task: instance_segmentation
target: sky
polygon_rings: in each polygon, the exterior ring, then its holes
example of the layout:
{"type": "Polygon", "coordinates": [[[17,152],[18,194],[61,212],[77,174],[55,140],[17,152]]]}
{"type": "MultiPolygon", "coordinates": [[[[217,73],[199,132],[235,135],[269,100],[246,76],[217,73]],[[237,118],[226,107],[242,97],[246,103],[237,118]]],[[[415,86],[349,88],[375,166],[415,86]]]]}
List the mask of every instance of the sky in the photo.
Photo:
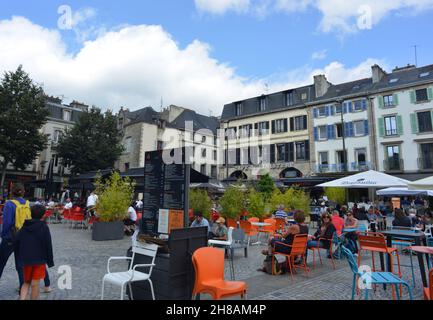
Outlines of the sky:
{"type": "Polygon", "coordinates": [[[377,63],[390,73],[394,67],[415,63],[415,50],[413,46],[417,45],[418,66],[433,64],[433,44],[430,33],[433,29],[433,0],[179,0],[67,1],[48,0],[38,1],[13,0],[0,2],[0,73],[14,70],[21,64],[37,84],[41,84],[47,94],[62,97],[66,103],[74,100],[118,112],[121,106],[133,110],[149,106],[156,110],[172,104],[189,108],[206,115],[220,116],[224,105],[235,101],[313,83],[313,75],[324,74],[335,84],[371,76],[371,66],[377,63]]]}

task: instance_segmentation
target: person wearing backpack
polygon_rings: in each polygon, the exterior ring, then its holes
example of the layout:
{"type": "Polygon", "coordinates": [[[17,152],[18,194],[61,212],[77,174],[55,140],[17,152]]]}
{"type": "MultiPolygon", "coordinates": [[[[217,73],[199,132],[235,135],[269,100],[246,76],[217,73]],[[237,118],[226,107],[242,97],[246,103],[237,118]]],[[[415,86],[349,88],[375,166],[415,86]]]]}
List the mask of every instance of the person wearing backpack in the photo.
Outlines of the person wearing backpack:
{"type": "MultiPolygon", "coordinates": [[[[14,200],[6,201],[3,212],[3,227],[1,235],[2,240],[0,246],[0,280],[4,269],[12,253],[14,253],[14,242],[16,234],[23,226],[25,220],[31,220],[30,202],[24,199],[25,190],[23,185],[17,182],[12,189],[12,193],[14,200]]],[[[14,254],[15,260],[15,267],[18,274],[20,290],[24,282],[23,273],[23,268],[18,258],[18,254],[14,254]]]]}

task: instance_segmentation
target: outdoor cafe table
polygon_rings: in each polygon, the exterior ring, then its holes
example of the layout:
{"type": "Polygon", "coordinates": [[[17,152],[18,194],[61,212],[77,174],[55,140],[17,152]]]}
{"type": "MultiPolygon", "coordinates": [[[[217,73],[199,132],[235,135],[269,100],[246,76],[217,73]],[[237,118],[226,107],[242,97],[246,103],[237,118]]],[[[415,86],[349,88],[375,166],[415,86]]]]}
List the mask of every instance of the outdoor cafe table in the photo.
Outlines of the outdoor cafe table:
{"type": "MultiPolygon", "coordinates": [[[[388,247],[392,247],[392,238],[403,238],[413,240],[416,246],[420,246],[422,245],[426,246],[426,239],[425,234],[421,231],[415,231],[393,229],[393,230],[380,231],[386,238],[388,247]]],[[[417,255],[421,274],[423,285],[424,287],[428,287],[428,284],[426,275],[426,271],[424,265],[423,257],[423,253],[417,251],[417,255]]],[[[391,261],[392,260],[388,259],[388,264],[387,269],[391,271],[391,261]]],[[[381,254],[381,264],[383,268],[383,254],[381,254]]],[[[429,258],[427,253],[427,259],[429,258]]]]}
{"type": "MultiPolygon", "coordinates": [[[[271,224],[270,223],[258,222],[251,222],[252,227],[253,226],[257,226],[258,228],[259,235],[261,231],[262,233],[261,228],[262,228],[266,226],[271,226],[271,224]]],[[[259,241],[256,242],[251,244],[254,245],[259,245],[263,244],[259,241]]]]}
{"type": "MultiPolygon", "coordinates": [[[[419,246],[411,246],[410,249],[411,250],[417,253],[417,254],[421,254],[421,258],[423,253],[424,255],[425,253],[426,257],[428,266],[429,264],[429,255],[433,255],[433,247],[419,246]]],[[[423,264],[424,266],[424,263],[423,264]]]]}

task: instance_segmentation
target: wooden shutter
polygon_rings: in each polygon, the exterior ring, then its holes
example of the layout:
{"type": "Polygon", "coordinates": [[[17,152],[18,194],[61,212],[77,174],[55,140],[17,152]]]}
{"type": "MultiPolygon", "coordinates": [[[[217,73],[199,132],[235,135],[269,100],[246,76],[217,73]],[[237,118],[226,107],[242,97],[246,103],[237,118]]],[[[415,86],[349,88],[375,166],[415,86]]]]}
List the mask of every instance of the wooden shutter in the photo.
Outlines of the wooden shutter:
{"type": "Polygon", "coordinates": [[[305,143],[305,160],[309,161],[310,159],[310,144],[309,140],[306,140],[305,143]]]}
{"type": "Polygon", "coordinates": [[[313,108],[313,116],[314,118],[318,118],[318,109],[317,108],[313,108]]]}
{"type": "Polygon", "coordinates": [[[270,163],[274,163],[276,162],[275,151],[275,144],[269,146],[270,150],[269,153],[270,151],[270,163]]]}
{"type": "Polygon", "coordinates": [[[288,160],[289,162],[293,162],[295,161],[294,148],[294,143],[292,142],[290,143],[288,143],[288,160]]]}
{"type": "Polygon", "coordinates": [[[393,94],[393,104],[396,106],[400,105],[399,104],[399,95],[397,94],[393,94]]]}
{"type": "Polygon", "coordinates": [[[385,108],[384,107],[384,98],[383,96],[379,96],[377,97],[378,101],[378,107],[381,109],[385,108]]]}
{"type": "Polygon", "coordinates": [[[303,117],[303,122],[304,126],[303,129],[306,130],[308,129],[308,119],[306,115],[304,116],[303,117]]]}
{"type": "Polygon", "coordinates": [[[365,111],[367,110],[367,99],[363,99],[362,102],[362,110],[365,111]]]}
{"type": "Polygon", "coordinates": [[[290,130],[291,132],[295,131],[294,123],[294,119],[292,116],[290,119],[290,130]]]}
{"type": "Polygon", "coordinates": [[[319,141],[319,137],[318,128],[316,127],[314,127],[314,141],[317,141],[315,142],[319,141]]]}
{"type": "Polygon", "coordinates": [[[414,90],[410,91],[410,100],[412,104],[415,104],[416,102],[416,94],[414,90]]]}
{"type": "Polygon", "coordinates": [[[402,117],[403,116],[399,115],[397,117],[397,127],[398,133],[399,135],[403,135],[404,131],[403,130],[403,124],[402,117]]]}
{"type": "Polygon", "coordinates": [[[417,134],[419,132],[418,123],[417,114],[415,113],[411,114],[410,113],[411,126],[412,132],[413,134],[417,134]]]}
{"type": "Polygon", "coordinates": [[[385,131],[384,118],[379,118],[378,121],[378,133],[380,137],[384,137],[385,135],[385,131]]]}
{"type": "Polygon", "coordinates": [[[433,100],[433,88],[429,87],[428,89],[427,87],[427,91],[428,99],[429,101],[433,100]]]}
{"type": "Polygon", "coordinates": [[[286,119],[288,118],[284,119],[284,132],[288,132],[288,119],[286,119]]]}
{"type": "Polygon", "coordinates": [[[276,130],[276,122],[274,119],[272,122],[272,134],[275,134],[276,130]]]}
{"type": "Polygon", "coordinates": [[[369,125],[368,120],[365,120],[364,123],[364,131],[365,129],[364,134],[365,136],[369,135],[369,125]]]}

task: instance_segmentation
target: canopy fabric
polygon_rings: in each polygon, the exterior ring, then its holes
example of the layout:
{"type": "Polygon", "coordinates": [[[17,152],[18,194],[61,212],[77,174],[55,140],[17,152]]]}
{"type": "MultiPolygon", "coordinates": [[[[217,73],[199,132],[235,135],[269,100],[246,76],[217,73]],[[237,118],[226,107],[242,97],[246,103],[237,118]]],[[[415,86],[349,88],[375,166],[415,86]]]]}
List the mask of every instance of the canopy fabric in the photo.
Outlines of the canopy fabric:
{"type": "Polygon", "coordinates": [[[407,187],[410,181],[379,172],[372,170],[363,172],[350,176],[339,179],[318,185],[320,187],[329,187],[352,188],[376,188],[399,187],[407,187]]]}
{"type": "Polygon", "coordinates": [[[408,185],[408,188],[411,190],[433,190],[433,176],[426,178],[412,182],[411,181],[408,185]]]}
{"type": "Polygon", "coordinates": [[[421,195],[428,196],[433,196],[433,190],[411,190],[407,188],[388,188],[386,189],[379,190],[375,193],[379,196],[423,196],[421,195]]]}

